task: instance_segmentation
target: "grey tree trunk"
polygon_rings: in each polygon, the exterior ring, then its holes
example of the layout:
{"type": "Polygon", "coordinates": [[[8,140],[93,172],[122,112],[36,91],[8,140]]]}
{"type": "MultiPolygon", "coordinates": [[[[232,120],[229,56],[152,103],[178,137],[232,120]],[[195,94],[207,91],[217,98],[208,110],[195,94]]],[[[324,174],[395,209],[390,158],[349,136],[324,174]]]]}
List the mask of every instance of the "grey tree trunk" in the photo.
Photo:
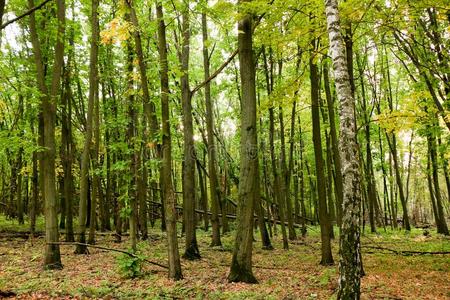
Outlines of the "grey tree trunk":
{"type": "MultiPolygon", "coordinates": [[[[246,13],[239,22],[238,25],[238,40],[240,72],[242,92],[241,113],[240,167],[239,196],[239,200],[237,209],[238,221],[231,265],[228,277],[228,282],[236,282],[257,283],[252,271],[253,218],[254,210],[254,205],[259,197],[260,188],[259,183],[258,151],[256,117],[256,98],[255,67],[253,59],[252,16],[246,13]]],[[[252,2],[247,0],[243,0],[238,3],[252,2]]]]}
{"type": "Polygon", "coordinates": [[[354,107],[355,101],[352,92],[343,38],[340,29],[338,5],[336,0],[325,0],[327,26],[330,43],[330,53],[332,58],[337,94],[340,104],[340,155],[342,164],[343,186],[343,214],[341,227],[340,244],[339,281],[338,299],[360,299],[360,281],[362,269],[360,247],[360,207],[361,203],[358,152],[356,140],[354,107]]]}

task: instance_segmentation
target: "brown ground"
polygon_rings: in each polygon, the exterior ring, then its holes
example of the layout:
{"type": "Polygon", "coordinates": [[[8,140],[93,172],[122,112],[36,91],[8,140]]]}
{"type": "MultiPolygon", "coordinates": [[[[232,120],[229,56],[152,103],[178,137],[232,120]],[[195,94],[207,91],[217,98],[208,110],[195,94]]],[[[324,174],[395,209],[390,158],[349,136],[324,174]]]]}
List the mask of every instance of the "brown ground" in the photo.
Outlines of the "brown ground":
{"type": "MultiPolygon", "coordinates": [[[[19,238],[10,239],[0,238],[0,290],[4,293],[8,291],[17,295],[11,299],[82,299],[94,298],[111,299],[334,299],[337,286],[337,275],[336,266],[324,267],[317,265],[320,258],[320,245],[317,233],[310,231],[312,235],[306,239],[293,242],[289,251],[281,250],[281,244],[277,238],[275,251],[260,251],[260,244],[256,241],[254,253],[254,272],[260,283],[254,285],[227,283],[226,278],[230,261],[233,237],[231,235],[223,237],[224,250],[208,248],[209,236],[199,231],[200,249],[203,260],[194,262],[182,260],[184,280],[177,282],[173,282],[167,279],[165,269],[145,263],[140,277],[133,279],[126,279],[118,271],[117,253],[92,248],[89,255],[78,256],[73,254],[74,246],[61,246],[62,260],[65,268],[61,271],[43,271],[42,266],[43,237],[38,238],[33,242],[19,238]]],[[[366,274],[362,281],[362,299],[450,299],[450,255],[423,255],[407,256],[390,254],[384,251],[364,248],[364,266],[366,274]]],[[[425,238],[419,233],[406,237],[400,233],[392,235],[370,236],[363,238],[363,245],[372,245],[404,250],[450,251],[450,243],[448,239],[436,236],[425,238]]],[[[153,241],[140,243],[141,252],[151,260],[165,263],[165,250],[164,237],[155,230],[151,235],[153,241]]],[[[98,245],[122,249],[126,249],[129,243],[126,239],[120,244],[115,244],[111,235],[98,236],[98,245]]],[[[338,258],[336,250],[333,257],[338,258]]],[[[337,242],[333,246],[337,251],[337,242]]]]}

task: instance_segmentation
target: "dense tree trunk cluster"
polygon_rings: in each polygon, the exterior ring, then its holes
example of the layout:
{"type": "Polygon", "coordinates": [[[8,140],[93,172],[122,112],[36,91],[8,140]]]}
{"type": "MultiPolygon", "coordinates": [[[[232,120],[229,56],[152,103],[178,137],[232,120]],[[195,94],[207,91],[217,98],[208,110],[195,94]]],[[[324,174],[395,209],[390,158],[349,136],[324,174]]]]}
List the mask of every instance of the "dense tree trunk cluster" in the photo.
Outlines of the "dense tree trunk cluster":
{"type": "Polygon", "coordinates": [[[0,214],[21,224],[28,223],[32,237],[42,214],[45,221],[44,267],[51,270],[63,268],[58,243],[62,232],[66,242],[76,242],[75,254],[88,254],[88,245],[96,244],[96,232],[114,231],[116,242],[128,231],[132,257],[137,258],[140,240],[149,240],[149,226],[160,226],[167,240],[168,277],[175,280],[183,279],[181,259],[198,260],[202,255],[196,234],[201,230],[210,233],[210,246],[222,250],[224,238],[232,231],[234,243],[228,281],[258,283],[252,268],[253,247],[272,250],[276,244],[288,251],[291,244],[307,235],[309,225],[320,231],[321,265],[334,265],[333,255],[339,258],[339,282],[337,299],[359,299],[363,269],[360,237],[367,224],[371,233],[387,229],[411,231],[416,226],[435,226],[438,234],[449,235],[447,223],[450,194],[449,157],[450,153],[449,14],[439,3],[433,8],[407,2],[354,4],[360,19],[339,8],[337,0],[311,1],[305,4],[294,1],[270,1],[266,3],[244,0],[237,3],[198,1],[157,1],[153,4],[130,0],[109,3],[62,0],[23,3],[0,0],[0,56],[3,74],[0,81],[0,214]],[[332,253],[334,235],[339,236],[339,253],[332,253]]]}

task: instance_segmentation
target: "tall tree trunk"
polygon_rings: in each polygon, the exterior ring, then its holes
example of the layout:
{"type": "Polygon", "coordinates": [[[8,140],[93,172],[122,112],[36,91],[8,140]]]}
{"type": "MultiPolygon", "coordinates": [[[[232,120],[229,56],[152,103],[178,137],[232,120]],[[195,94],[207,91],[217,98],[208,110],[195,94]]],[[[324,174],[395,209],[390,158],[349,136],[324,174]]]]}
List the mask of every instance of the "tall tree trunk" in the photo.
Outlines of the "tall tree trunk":
{"type": "Polygon", "coordinates": [[[330,43],[330,52],[332,59],[336,85],[337,94],[340,104],[340,155],[342,164],[343,186],[343,213],[340,238],[339,287],[337,299],[360,299],[360,280],[362,273],[362,269],[360,247],[360,206],[361,202],[360,189],[360,181],[358,154],[355,126],[356,122],[354,110],[355,101],[352,92],[351,83],[345,51],[345,46],[340,29],[338,5],[336,0],[325,0],[325,4],[327,25],[330,43]]]}
{"type": "Polygon", "coordinates": [[[200,162],[201,161],[197,160],[197,166],[198,178],[200,190],[200,197],[201,207],[204,213],[203,212],[204,231],[207,232],[209,227],[208,208],[208,201],[206,189],[206,179],[203,178],[203,171],[201,167],[200,162]]]}
{"type": "Polygon", "coordinates": [[[428,150],[430,154],[432,171],[432,175],[434,190],[434,197],[436,201],[437,218],[436,220],[437,232],[445,235],[449,235],[449,231],[447,226],[442,203],[441,191],[440,190],[438,169],[437,148],[435,135],[434,137],[432,133],[429,133],[427,137],[428,146],[428,150]]]}
{"type": "MultiPolygon", "coordinates": [[[[281,106],[279,108],[280,136],[281,142],[281,153],[280,162],[281,166],[280,168],[282,173],[281,180],[281,195],[283,199],[282,204],[286,209],[286,217],[288,224],[288,236],[290,240],[295,240],[296,238],[295,230],[293,225],[292,208],[292,204],[289,190],[290,172],[287,167],[286,160],[286,153],[285,134],[284,125],[283,110],[281,106]]],[[[281,72],[281,65],[280,67],[280,74],[281,72]]]]}
{"type": "Polygon", "coordinates": [[[44,182],[46,233],[46,242],[47,242],[45,254],[45,267],[48,269],[58,269],[62,268],[60,257],[59,245],[49,243],[59,242],[59,236],[57,220],[56,200],[55,169],[56,145],[55,138],[56,100],[59,95],[64,52],[65,16],[65,0],[57,0],[57,16],[58,22],[57,41],[55,46],[55,50],[50,94],[43,103],[44,133],[44,144],[47,150],[44,153],[44,174],[45,178],[44,182]]]}
{"type": "MultiPolygon", "coordinates": [[[[260,232],[261,236],[262,248],[266,250],[270,250],[274,249],[271,243],[270,239],[272,236],[271,224],[269,220],[268,224],[269,230],[267,228],[265,219],[264,208],[262,204],[261,197],[258,199],[258,203],[255,203],[255,209],[257,213],[260,232]]],[[[263,162],[262,161],[263,178],[264,178],[263,182],[259,182],[263,185],[264,194],[268,197],[269,193],[269,186],[268,188],[269,183],[267,173],[267,166],[265,154],[265,142],[261,137],[261,141],[260,145],[262,158],[263,162]]],[[[268,218],[270,221],[270,210],[269,205],[267,205],[268,218]]],[[[260,127],[262,130],[263,126],[262,117],[260,115],[260,127]]]]}
{"type": "Polygon", "coordinates": [[[369,221],[372,234],[376,232],[375,216],[376,196],[376,185],[374,181],[373,172],[373,164],[371,146],[370,126],[369,117],[370,111],[367,106],[366,94],[365,90],[364,77],[364,72],[363,68],[360,63],[358,55],[356,57],[359,74],[359,77],[361,86],[362,106],[364,121],[364,129],[366,144],[366,166],[365,170],[367,189],[367,195],[369,210],[369,221]]]}
{"type": "MultiPolygon", "coordinates": [[[[313,52],[312,50],[309,62],[310,70],[311,94],[311,105],[313,140],[317,183],[318,199],[318,208],[321,236],[321,255],[322,255],[320,263],[322,265],[331,265],[334,263],[332,255],[330,238],[331,240],[331,224],[327,208],[326,185],[326,181],[324,171],[324,164],[322,152],[322,147],[320,127],[319,96],[319,78],[317,65],[314,63],[313,52]]],[[[315,40],[312,41],[312,49],[316,49],[315,40]]]]}
{"type": "MultiPolygon", "coordinates": [[[[450,203],[450,181],[449,168],[448,170],[449,163],[448,159],[445,158],[445,153],[444,151],[440,151],[440,156],[442,163],[443,174],[446,182],[447,194],[447,199],[450,203]]],[[[442,146],[442,142],[440,137],[438,137],[438,143],[440,149],[442,146]]]]}
{"type": "Polygon", "coordinates": [[[427,165],[426,174],[430,198],[432,206],[432,210],[435,221],[436,225],[437,224],[441,221],[440,220],[436,203],[435,193],[432,180],[431,159],[430,154],[428,154],[427,157],[427,165]]]}
{"type": "Polygon", "coordinates": [[[391,140],[388,135],[387,138],[388,143],[392,156],[393,166],[395,174],[395,178],[398,189],[400,200],[402,206],[403,214],[403,225],[405,229],[410,232],[411,228],[409,220],[408,211],[403,185],[403,184],[400,172],[400,166],[398,160],[397,145],[396,138],[395,134],[392,134],[391,140]]]}
{"type": "MultiPolygon", "coordinates": [[[[152,149],[155,149],[153,157],[154,155],[157,159],[161,157],[161,151],[159,145],[157,145],[157,134],[159,130],[158,120],[156,114],[156,107],[153,101],[151,101],[149,91],[147,73],[147,66],[142,46],[140,27],[136,13],[131,1],[127,0],[126,2],[130,10],[130,18],[134,27],[138,29],[133,32],[139,68],[144,105],[144,110],[146,121],[145,123],[149,122],[150,132],[150,137],[152,149]]],[[[141,230],[143,235],[142,239],[146,239],[147,233],[147,223],[146,194],[143,195],[140,191],[140,218],[141,230]]],[[[143,180],[139,181],[140,190],[144,191],[147,186],[147,181],[143,180]]],[[[152,179],[151,185],[155,187],[156,182],[152,179]]],[[[147,150],[144,150],[144,157],[146,157],[147,150]]],[[[142,170],[143,174],[148,171],[142,170]]]]}
{"type": "Polygon", "coordinates": [[[339,227],[340,227],[342,218],[343,184],[343,181],[341,167],[341,159],[339,154],[337,130],[335,114],[335,108],[334,99],[331,94],[328,65],[327,61],[325,61],[323,67],[324,86],[328,111],[328,113],[330,128],[331,144],[335,174],[334,180],[335,188],[336,214],[336,220],[339,227]]]}
{"type": "MultiPolygon", "coordinates": [[[[64,52],[65,14],[65,0],[57,0],[57,17],[58,23],[57,36],[55,48],[50,93],[45,82],[45,75],[44,62],[41,50],[41,46],[37,32],[35,16],[34,12],[30,14],[30,28],[31,38],[35,61],[38,86],[41,93],[42,122],[40,127],[41,129],[41,143],[46,149],[42,154],[40,163],[41,167],[40,174],[42,178],[42,191],[45,201],[45,221],[46,242],[44,260],[44,267],[47,269],[61,269],[62,267],[60,256],[59,245],[55,244],[59,239],[56,203],[55,162],[56,151],[55,138],[55,128],[56,100],[59,92],[64,52]]],[[[34,8],[34,0],[28,0],[28,4],[29,8],[34,8]]]]}
{"type": "Polygon", "coordinates": [[[171,164],[172,160],[171,155],[171,141],[169,103],[169,89],[168,66],[167,52],[166,31],[166,26],[164,20],[162,2],[157,2],[156,7],[158,22],[158,46],[160,62],[161,100],[162,124],[162,151],[161,178],[165,215],[167,230],[168,246],[169,278],[176,280],[182,279],[182,274],[178,246],[176,226],[176,221],[177,217],[176,210],[176,200],[171,177],[171,164]]]}
{"type": "Polygon", "coordinates": [[[190,38],[189,1],[187,1],[182,16],[182,47],[180,61],[181,59],[181,70],[183,74],[181,78],[182,110],[183,108],[183,128],[184,148],[183,181],[183,198],[185,230],[186,237],[185,250],[183,257],[190,260],[200,259],[200,254],[197,243],[196,235],[195,212],[195,197],[196,193],[195,180],[195,174],[196,154],[193,136],[192,99],[189,84],[189,68],[190,38]]]}
{"type": "MultiPolygon", "coordinates": [[[[72,94],[70,86],[70,78],[72,53],[70,49],[68,56],[69,56],[64,75],[64,92],[61,101],[61,108],[62,114],[61,121],[62,125],[61,134],[61,158],[63,166],[64,178],[64,190],[61,192],[64,194],[66,215],[65,226],[66,233],[65,238],[67,242],[74,242],[73,221],[73,193],[74,187],[72,170],[73,154],[72,129],[72,94]]],[[[71,31],[71,33],[68,40],[72,40],[73,36],[71,31]]]]}
{"type": "MultiPolygon", "coordinates": [[[[280,220],[283,242],[283,247],[286,251],[289,247],[286,229],[285,222],[284,206],[283,199],[280,194],[280,180],[278,171],[278,167],[276,161],[274,141],[275,128],[274,127],[274,108],[270,106],[269,111],[269,147],[271,159],[271,163],[273,176],[273,195],[276,203],[278,207],[278,212],[280,220]]],[[[264,65],[265,74],[266,82],[266,86],[268,95],[270,95],[272,91],[273,83],[273,77],[271,71],[269,74],[269,69],[265,52],[263,49],[264,65]]]]}
{"type": "MultiPolygon", "coordinates": [[[[32,197],[30,205],[29,215],[30,219],[30,237],[33,238],[35,233],[36,222],[36,218],[39,193],[38,180],[38,155],[36,151],[34,151],[32,157],[32,197]]],[[[32,127],[30,132],[34,133],[34,128],[32,127]]]]}
{"type": "MultiPolygon", "coordinates": [[[[19,224],[24,224],[24,203],[22,195],[22,175],[23,160],[22,160],[24,148],[20,147],[18,151],[17,158],[17,169],[18,173],[17,178],[17,186],[16,193],[15,197],[17,202],[17,215],[19,224]]],[[[24,102],[23,95],[19,93],[19,101],[18,116],[19,120],[23,120],[24,108],[24,102]]],[[[23,125],[22,121],[19,121],[19,136],[22,140],[24,134],[23,125]]]]}
{"type": "Polygon", "coordinates": [[[299,134],[300,146],[299,153],[300,167],[299,165],[300,171],[300,175],[299,173],[300,179],[300,199],[301,221],[301,230],[303,239],[305,237],[307,232],[306,225],[306,212],[305,201],[304,180],[304,171],[303,167],[304,163],[304,159],[303,155],[304,151],[304,145],[302,128],[301,123],[300,115],[298,116],[299,134]]]}
{"type": "Polygon", "coordinates": [[[126,69],[128,97],[128,115],[127,138],[127,143],[131,149],[129,152],[129,160],[131,164],[130,168],[131,174],[131,179],[128,183],[128,193],[130,213],[129,218],[129,227],[131,247],[133,252],[137,252],[137,221],[138,211],[137,202],[138,198],[137,183],[140,179],[139,169],[140,155],[140,148],[136,142],[137,136],[137,114],[134,93],[134,82],[133,77],[134,69],[133,65],[134,55],[130,41],[127,41],[127,60],[126,69]]]}
{"type": "Polygon", "coordinates": [[[95,244],[95,233],[97,226],[97,204],[100,197],[100,190],[101,186],[100,177],[97,172],[97,169],[99,165],[99,159],[100,137],[100,116],[99,112],[100,110],[99,89],[98,91],[99,83],[97,78],[94,104],[93,129],[93,148],[91,152],[92,155],[91,160],[93,173],[92,178],[92,190],[90,212],[89,234],[88,239],[88,244],[95,244]]]}
{"type": "MultiPolygon", "coordinates": [[[[253,59],[252,16],[246,13],[239,21],[238,26],[238,39],[240,74],[242,91],[241,114],[240,166],[239,199],[237,211],[238,221],[231,265],[228,277],[228,282],[237,282],[256,283],[257,281],[252,272],[253,216],[254,212],[254,205],[260,196],[259,176],[256,117],[256,98],[255,67],[253,59]]],[[[246,1],[242,0],[238,3],[247,3],[252,1],[246,1]]]]}
{"type": "MultiPolygon", "coordinates": [[[[212,214],[211,218],[212,228],[212,239],[211,246],[221,246],[219,223],[219,215],[218,217],[220,199],[221,197],[220,188],[217,176],[216,164],[216,152],[214,134],[214,108],[211,99],[211,86],[209,81],[205,86],[206,121],[208,146],[208,167],[210,186],[211,210],[212,214]]],[[[207,80],[210,76],[210,67],[208,43],[207,18],[206,13],[202,12],[202,27],[203,49],[204,80],[207,80]]]]}
{"type": "Polygon", "coordinates": [[[87,253],[87,247],[83,245],[86,241],[86,231],[87,217],[89,212],[88,207],[89,171],[90,151],[92,143],[93,127],[93,120],[95,100],[98,87],[98,67],[97,69],[98,55],[99,25],[98,20],[98,0],[91,0],[91,28],[92,34],[90,48],[89,90],[88,105],[85,138],[83,150],[81,158],[80,183],[80,198],[78,224],[78,242],[81,244],[77,244],[75,254],[83,254],[87,253]]]}

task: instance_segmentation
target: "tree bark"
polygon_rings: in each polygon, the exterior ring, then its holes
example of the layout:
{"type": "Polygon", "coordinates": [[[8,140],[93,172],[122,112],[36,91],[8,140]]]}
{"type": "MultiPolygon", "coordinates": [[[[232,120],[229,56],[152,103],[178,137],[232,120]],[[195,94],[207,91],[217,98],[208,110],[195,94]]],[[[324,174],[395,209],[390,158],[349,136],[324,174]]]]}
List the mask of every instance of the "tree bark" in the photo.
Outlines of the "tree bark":
{"type": "Polygon", "coordinates": [[[85,245],[86,237],[85,238],[88,211],[88,207],[89,169],[90,151],[92,143],[93,127],[93,119],[96,91],[98,88],[98,70],[97,66],[98,58],[98,44],[99,36],[98,13],[98,0],[91,0],[91,28],[92,34],[90,48],[89,88],[88,105],[84,146],[81,158],[80,183],[80,198],[78,224],[78,243],[76,247],[75,254],[86,254],[88,251],[85,245]]]}
{"type": "Polygon", "coordinates": [[[319,98],[319,78],[317,65],[314,62],[314,57],[313,57],[316,46],[316,41],[312,40],[312,49],[309,61],[311,89],[311,107],[313,139],[316,174],[316,180],[318,195],[318,208],[321,236],[321,265],[331,265],[334,263],[331,249],[331,223],[327,208],[326,181],[324,171],[324,164],[322,152],[322,147],[320,125],[319,98]]]}
{"type": "MultiPolygon", "coordinates": [[[[46,149],[42,154],[40,163],[41,169],[40,175],[42,178],[42,191],[45,201],[45,220],[46,242],[44,258],[44,268],[49,269],[61,269],[62,267],[60,256],[59,245],[47,244],[53,242],[58,242],[59,238],[56,204],[55,161],[56,152],[55,133],[56,100],[59,92],[63,61],[64,51],[65,15],[65,0],[57,0],[57,22],[58,22],[56,43],[54,51],[54,60],[52,72],[51,87],[49,92],[45,82],[45,70],[41,47],[37,32],[35,16],[34,12],[30,14],[30,28],[31,38],[35,61],[38,86],[41,93],[42,125],[41,138],[42,144],[46,149]]],[[[28,0],[28,4],[30,8],[34,7],[33,0],[28,0]]]]}
{"type": "Polygon", "coordinates": [[[348,67],[348,63],[345,54],[345,47],[340,28],[338,5],[336,0],[325,0],[325,4],[327,25],[330,43],[330,52],[332,59],[336,85],[337,94],[340,104],[340,155],[342,164],[343,184],[343,213],[340,239],[339,288],[337,296],[338,299],[360,299],[360,293],[362,269],[360,247],[360,206],[361,202],[360,189],[360,181],[358,154],[355,127],[356,122],[354,110],[355,101],[352,93],[351,82],[348,67]]]}
{"type": "MultiPolygon", "coordinates": [[[[61,158],[63,166],[64,178],[64,190],[61,192],[64,194],[66,219],[65,220],[65,228],[66,232],[65,237],[66,242],[74,242],[73,219],[73,201],[74,187],[72,170],[73,156],[72,127],[72,94],[70,86],[70,78],[72,53],[70,49],[68,56],[69,56],[64,75],[64,92],[61,101],[61,109],[62,113],[61,120],[62,125],[61,134],[61,149],[62,156],[61,158]]],[[[72,32],[69,39],[72,40],[72,32]]]]}
{"type": "MultiPolygon", "coordinates": [[[[252,271],[253,217],[254,209],[254,205],[259,197],[259,181],[258,152],[256,120],[256,98],[255,67],[253,59],[253,46],[252,27],[253,21],[251,15],[246,14],[239,20],[238,27],[238,39],[240,74],[242,91],[241,114],[240,166],[239,199],[237,210],[238,218],[234,247],[230,271],[228,278],[228,282],[236,282],[257,283],[252,271]]],[[[242,0],[238,3],[247,3],[252,1],[242,0]]]]}
{"type": "Polygon", "coordinates": [[[161,101],[162,123],[162,161],[160,173],[161,173],[161,181],[167,231],[169,266],[169,278],[176,280],[182,279],[182,274],[178,246],[176,226],[176,200],[173,188],[171,174],[172,167],[171,166],[171,140],[169,104],[169,91],[168,64],[167,54],[166,27],[163,14],[163,8],[161,2],[157,2],[156,7],[158,22],[158,46],[160,63],[161,101]]]}
{"type": "Polygon", "coordinates": [[[432,133],[429,133],[427,138],[428,146],[428,150],[430,154],[433,184],[434,188],[434,197],[436,201],[436,208],[437,214],[436,214],[438,218],[436,220],[437,232],[445,235],[449,235],[449,231],[447,226],[443,207],[439,181],[438,166],[436,138],[432,133]]]}
{"type": "Polygon", "coordinates": [[[195,183],[195,174],[196,154],[193,136],[192,99],[189,84],[189,66],[190,44],[190,28],[189,1],[187,1],[182,16],[182,47],[180,60],[182,73],[181,80],[181,90],[182,100],[183,120],[184,158],[182,183],[183,187],[184,223],[186,236],[185,251],[182,257],[191,260],[200,259],[200,254],[197,243],[195,217],[196,190],[195,183]]]}
{"type": "MultiPolygon", "coordinates": [[[[217,176],[216,163],[216,152],[214,134],[214,108],[211,99],[211,86],[209,80],[205,85],[206,122],[208,147],[208,167],[210,187],[211,209],[212,215],[211,219],[212,227],[212,237],[211,246],[221,246],[219,223],[219,219],[218,215],[219,211],[219,206],[221,194],[217,176]]],[[[206,13],[202,12],[202,29],[203,51],[204,78],[206,82],[210,76],[210,67],[208,43],[207,18],[206,13]]]]}

